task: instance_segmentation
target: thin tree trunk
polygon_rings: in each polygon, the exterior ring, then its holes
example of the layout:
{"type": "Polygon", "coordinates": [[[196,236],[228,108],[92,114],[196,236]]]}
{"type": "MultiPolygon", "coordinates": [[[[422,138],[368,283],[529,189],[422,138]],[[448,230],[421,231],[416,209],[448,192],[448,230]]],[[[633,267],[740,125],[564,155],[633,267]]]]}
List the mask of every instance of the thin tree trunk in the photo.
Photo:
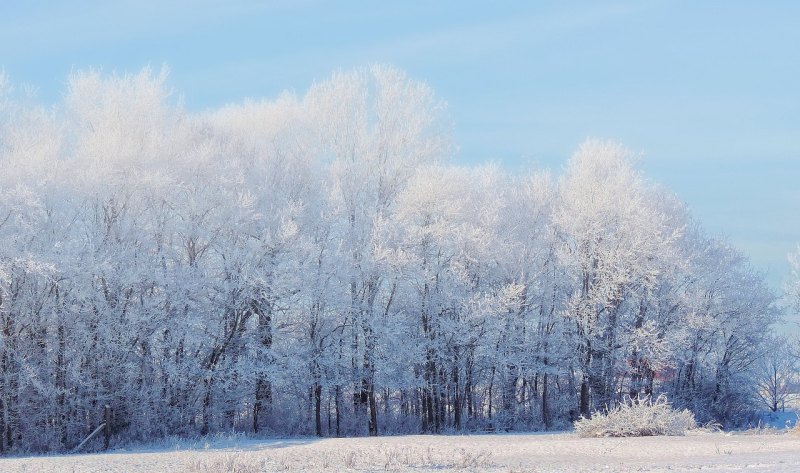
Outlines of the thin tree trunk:
{"type": "Polygon", "coordinates": [[[340,385],[337,384],[335,387],[335,406],[336,414],[335,418],[336,428],[336,438],[341,437],[341,390],[340,385]]]}
{"type": "Polygon", "coordinates": [[[542,398],[541,407],[542,419],[544,426],[545,430],[549,430],[550,426],[550,415],[549,411],[548,390],[548,375],[549,374],[545,373],[542,378],[542,398]]]}
{"type": "Polygon", "coordinates": [[[203,400],[202,413],[201,435],[207,435],[210,430],[210,421],[211,413],[212,395],[214,378],[213,373],[209,373],[204,381],[205,387],[205,395],[203,400]]]}
{"type": "Polygon", "coordinates": [[[579,411],[581,416],[589,417],[590,403],[590,394],[589,390],[590,380],[590,375],[592,355],[591,344],[586,340],[585,355],[583,366],[582,380],[580,388],[580,396],[579,411]]]}
{"type": "Polygon", "coordinates": [[[322,438],[321,406],[322,388],[319,383],[315,383],[313,390],[314,405],[315,429],[315,435],[322,438]]]}
{"type": "Polygon", "coordinates": [[[107,403],[104,407],[104,445],[103,450],[108,450],[109,449],[111,434],[111,422],[112,418],[111,413],[111,408],[107,403]]]}

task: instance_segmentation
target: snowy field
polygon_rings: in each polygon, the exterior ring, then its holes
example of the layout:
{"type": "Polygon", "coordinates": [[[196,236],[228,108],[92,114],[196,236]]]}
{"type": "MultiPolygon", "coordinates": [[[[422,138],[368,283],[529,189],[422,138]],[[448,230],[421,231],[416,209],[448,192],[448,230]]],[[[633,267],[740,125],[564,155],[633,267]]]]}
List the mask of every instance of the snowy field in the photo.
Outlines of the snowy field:
{"type": "Polygon", "coordinates": [[[1,472],[202,472],[234,472],[241,473],[283,471],[488,471],[496,472],[683,471],[725,472],[736,471],[800,472],[800,435],[789,433],[745,434],[697,433],[682,437],[664,437],[584,439],[568,433],[539,435],[409,436],[375,438],[219,441],[190,448],[119,451],[103,454],[0,459],[1,472]]]}

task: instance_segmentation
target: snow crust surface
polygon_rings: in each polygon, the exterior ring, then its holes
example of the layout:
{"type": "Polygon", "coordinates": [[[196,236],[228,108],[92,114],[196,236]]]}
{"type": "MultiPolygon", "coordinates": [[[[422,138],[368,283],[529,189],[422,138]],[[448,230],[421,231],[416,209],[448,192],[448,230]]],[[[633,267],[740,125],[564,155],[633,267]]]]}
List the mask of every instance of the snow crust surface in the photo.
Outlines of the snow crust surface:
{"type": "Polygon", "coordinates": [[[139,449],[98,454],[9,458],[0,460],[0,472],[121,472],[132,473],[162,471],[188,472],[331,471],[403,471],[578,472],[679,471],[728,472],[744,471],[767,472],[800,472],[800,434],[754,434],[698,433],[682,437],[607,438],[579,438],[573,433],[554,434],[477,435],[473,436],[409,436],[341,439],[241,440],[200,445],[194,449],[139,449]]]}

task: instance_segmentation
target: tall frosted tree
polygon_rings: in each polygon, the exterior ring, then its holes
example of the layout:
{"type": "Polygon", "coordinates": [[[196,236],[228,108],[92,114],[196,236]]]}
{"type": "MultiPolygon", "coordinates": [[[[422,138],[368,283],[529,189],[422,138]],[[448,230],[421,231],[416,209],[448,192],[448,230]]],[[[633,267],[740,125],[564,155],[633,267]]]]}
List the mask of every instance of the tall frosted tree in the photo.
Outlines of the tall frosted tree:
{"type": "Polygon", "coordinates": [[[642,177],[632,166],[633,155],[616,143],[589,141],[581,146],[571,160],[560,186],[560,201],[554,217],[561,241],[560,258],[573,281],[567,316],[573,319],[581,345],[580,413],[587,416],[591,409],[611,405],[614,401],[619,365],[626,361],[619,354],[618,347],[626,327],[631,321],[628,315],[636,312],[628,308],[652,290],[661,268],[661,259],[672,252],[671,245],[676,236],[664,224],[668,217],[650,201],[653,197],[642,177]]]}
{"type": "Polygon", "coordinates": [[[330,211],[336,216],[335,235],[341,251],[348,259],[340,274],[341,282],[347,289],[349,301],[347,325],[350,326],[353,381],[353,402],[357,417],[364,415],[370,436],[378,433],[375,379],[377,367],[374,359],[376,342],[373,325],[382,293],[387,290],[384,279],[374,264],[372,237],[375,219],[392,214],[394,200],[401,191],[417,166],[444,158],[448,150],[448,140],[441,135],[443,125],[439,123],[443,106],[426,85],[410,80],[400,71],[384,66],[374,66],[347,73],[336,73],[328,80],[314,85],[303,101],[316,117],[323,155],[329,157],[330,172],[328,186],[330,211]]]}

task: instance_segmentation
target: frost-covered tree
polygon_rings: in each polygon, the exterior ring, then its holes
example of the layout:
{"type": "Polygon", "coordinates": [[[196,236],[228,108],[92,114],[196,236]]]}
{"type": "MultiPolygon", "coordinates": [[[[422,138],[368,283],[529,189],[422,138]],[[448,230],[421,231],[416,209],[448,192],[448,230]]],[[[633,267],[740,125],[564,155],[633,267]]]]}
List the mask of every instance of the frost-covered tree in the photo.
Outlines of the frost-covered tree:
{"type": "Polygon", "coordinates": [[[770,348],[758,364],[757,378],[757,397],[763,406],[773,412],[782,411],[786,408],[786,403],[791,400],[794,395],[795,379],[798,369],[798,361],[792,351],[791,342],[785,338],[776,337],[767,341],[770,348]]]}
{"type": "Polygon", "coordinates": [[[777,319],[776,298],[767,287],[761,275],[754,270],[743,256],[725,242],[693,233],[687,259],[691,264],[683,286],[681,298],[675,309],[680,315],[674,342],[676,346],[675,363],[668,374],[674,402],[679,405],[690,408],[700,419],[715,419],[727,424],[734,424],[740,416],[752,407],[753,381],[758,362],[764,353],[771,326],[777,319]],[[747,292],[742,291],[741,287],[748,287],[747,292]]]}
{"type": "Polygon", "coordinates": [[[369,435],[377,435],[378,429],[375,379],[377,370],[374,320],[380,312],[385,312],[391,299],[391,289],[375,266],[373,232],[376,219],[391,216],[394,202],[417,167],[446,157],[449,146],[440,121],[443,106],[426,85],[409,79],[401,72],[385,66],[373,66],[347,73],[336,73],[328,80],[314,85],[304,99],[304,103],[315,117],[323,154],[330,160],[328,187],[329,210],[334,216],[333,238],[337,240],[344,265],[338,273],[339,283],[348,293],[349,304],[345,325],[349,326],[351,350],[353,401],[357,416],[364,416],[369,435]]]}
{"type": "Polygon", "coordinates": [[[792,269],[791,278],[787,285],[787,291],[790,303],[791,303],[796,311],[800,312],[800,245],[798,245],[797,251],[789,255],[788,258],[792,269]]]}
{"type": "Polygon", "coordinates": [[[593,406],[598,407],[613,404],[622,364],[628,361],[619,353],[625,333],[632,324],[641,330],[645,323],[635,314],[654,287],[663,265],[662,260],[673,252],[671,246],[676,237],[674,229],[664,225],[668,218],[661,208],[653,204],[654,193],[649,190],[644,180],[632,165],[630,152],[614,143],[588,141],[581,146],[570,162],[560,188],[560,202],[554,216],[562,244],[558,254],[571,279],[570,300],[566,315],[572,319],[581,345],[579,365],[582,373],[580,392],[580,414],[587,415],[593,406]]]}

